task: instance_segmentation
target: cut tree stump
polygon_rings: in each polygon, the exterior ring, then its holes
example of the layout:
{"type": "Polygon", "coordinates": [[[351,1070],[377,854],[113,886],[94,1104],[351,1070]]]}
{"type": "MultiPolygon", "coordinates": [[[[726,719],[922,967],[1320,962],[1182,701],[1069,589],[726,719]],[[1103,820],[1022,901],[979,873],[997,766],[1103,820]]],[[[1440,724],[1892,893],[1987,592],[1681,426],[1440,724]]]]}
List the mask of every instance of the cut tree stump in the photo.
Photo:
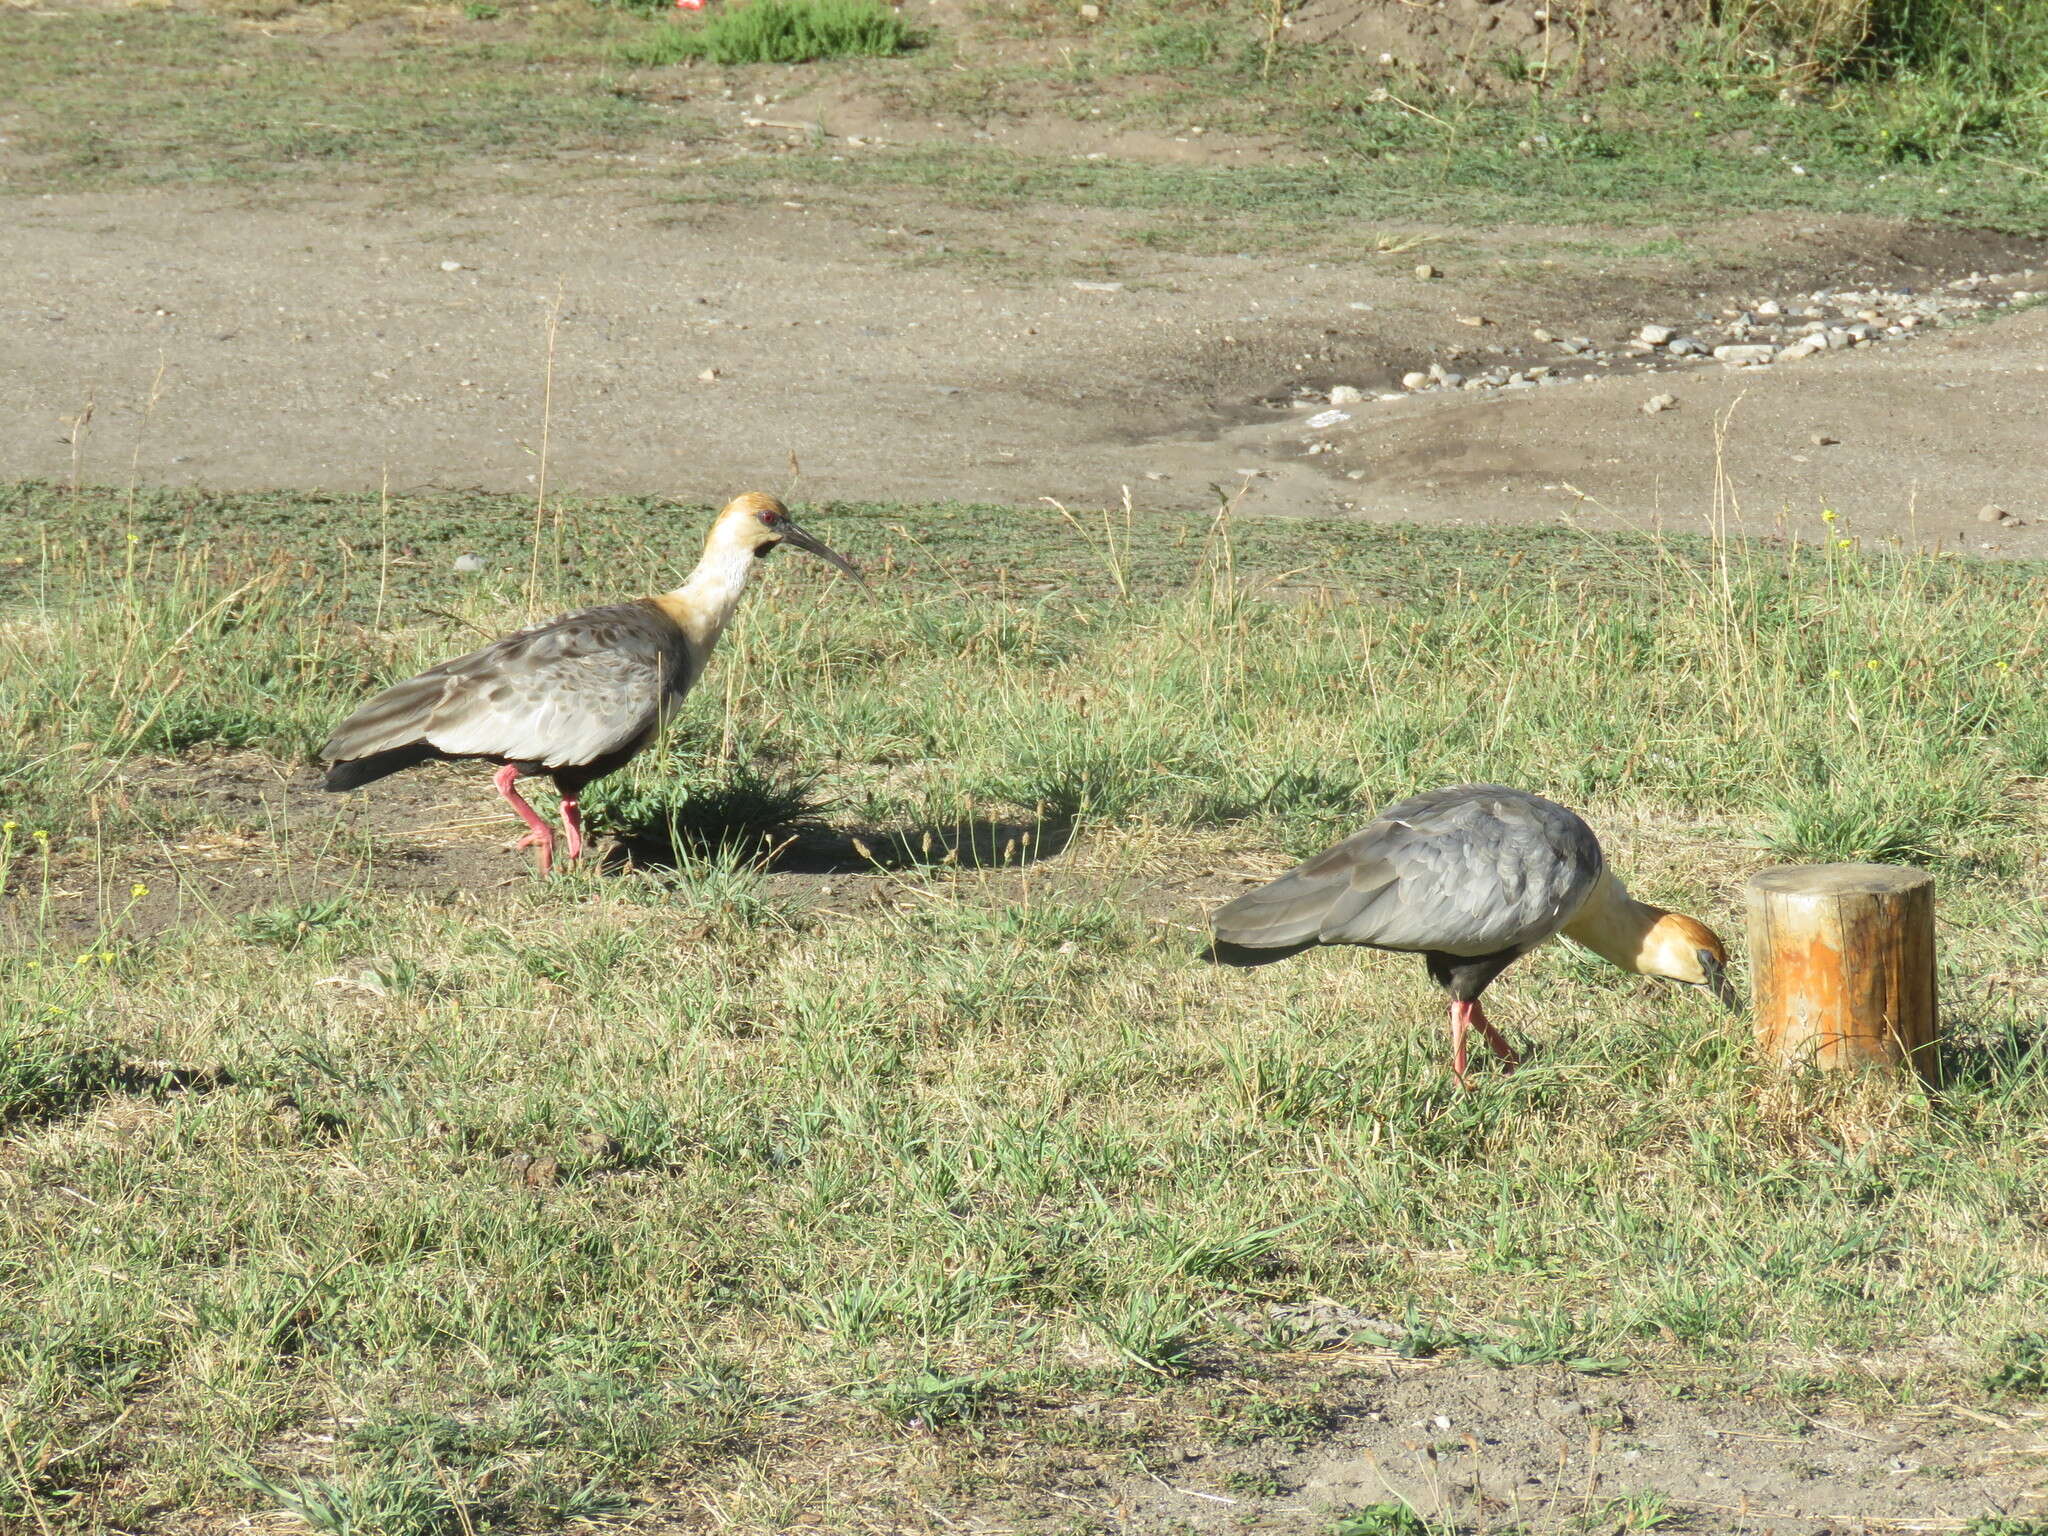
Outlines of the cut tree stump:
{"type": "Polygon", "coordinates": [[[1757,874],[1746,885],[1756,1039],[1766,1061],[1827,1069],[1885,1064],[1911,1066],[1930,1079],[1935,1071],[1938,1040],[1932,876],[1921,870],[1870,864],[1837,864],[1780,868],[1757,874]]]}

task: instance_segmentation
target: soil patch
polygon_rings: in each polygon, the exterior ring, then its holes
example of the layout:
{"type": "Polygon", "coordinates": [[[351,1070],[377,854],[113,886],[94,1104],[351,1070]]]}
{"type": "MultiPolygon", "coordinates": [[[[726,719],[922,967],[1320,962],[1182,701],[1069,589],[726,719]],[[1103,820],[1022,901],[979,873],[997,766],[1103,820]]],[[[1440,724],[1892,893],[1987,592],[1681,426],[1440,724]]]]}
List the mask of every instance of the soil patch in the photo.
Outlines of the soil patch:
{"type": "Polygon", "coordinates": [[[1587,0],[1567,5],[1528,0],[1431,0],[1311,0],[1290,14],[1285,36],[1296,44],[1334,46],[1356,52],[1379,64],[1425,75],[1467,89],[1507,75],[1598,78],[1624,62],[1675,54],[1687,35],[1707,24],[1707,7],[1698,0],[1587,0]]]}
{"type": "Polygon", "coordinates": [[[2029,522],[2048,492],[2033,444],[2037,378],[2048,369],[2048,329],[2038,314],[1737,377],[1716,367],[1688,375],[1675,412],[1643,417],[1650,382],[1618,377],[1519,399],[1432,396],[1355,416],[1345,453],[1314,455],[1289,401],[1339,381],[1378,392],[1417,367],[1518,365],[1539,355],[1533,327],[1615,346],[1647,321],[1673,323],[1813,282],[1926,284],[1989,269],[2025,283],[2048,262],[2020,242],[1865,221],[1754,217],[1641,253],[1552,231],[1402,231],[1383,253],[1185,255],[1135,246],[1131,221],[1106,211],[915,209],[860,195],[670,205],[648,181],[548,190],[486,173],[433,209],[395,210],[373,195],[337,191],[300,206],[249,207],[218,194],[114,193],[27,202],[4,238],[0,307],[16,341],[0,391],[0,450],[16,474],[234,487],[532,489],[545,420],[552,486],[720,499],[748,485],[782,489],[795,453],[804,497],[1112,505],[1121,500],[1206,515],[1219,485],[1249,512],[1407,520],[1548,520],[1569,512],[1633,525],[1702,524],[1715,506],[1714,414],[1747,396],[1718,461],[1752,507],[1843,511],[1861,530],[1986,544],[1973,519],[1990,502],[2029,522]],[[1421,257],[1444,275],[1418,282],[1421,257]]]}
{"type": "Polygon", "coordinates": [[[1360,1388],[1343,1411],[1344,1429],[1330,1441],[1293,1454],[1273,1447],[1241,1453],[1199,1454],[1102,1487],[1101,1505],[1130,1510],[1130,1531],[1325,1533],[1334,1514],[1388,1503],[1471,1530],[1621,1532],[1659,1528],[1716,1536],[1811,1536],[1906,1529],[1960,1529],[1966,1520],[1994,1511],[2023,1516],[2048,1512],[2043,1456],[2048,1450],[2048,1415],[2036,1408],[2009,1415],[1935,1407],[1872,1419],[1832,1406],[1824,1410],[1735,1399],[1695,1401],[1638,1378],[1591,1377],[1553,1366],[1505,1370],[1463,1363],[1409,1370],[1389,1363],[1381,1383],[1360,1388]]]}

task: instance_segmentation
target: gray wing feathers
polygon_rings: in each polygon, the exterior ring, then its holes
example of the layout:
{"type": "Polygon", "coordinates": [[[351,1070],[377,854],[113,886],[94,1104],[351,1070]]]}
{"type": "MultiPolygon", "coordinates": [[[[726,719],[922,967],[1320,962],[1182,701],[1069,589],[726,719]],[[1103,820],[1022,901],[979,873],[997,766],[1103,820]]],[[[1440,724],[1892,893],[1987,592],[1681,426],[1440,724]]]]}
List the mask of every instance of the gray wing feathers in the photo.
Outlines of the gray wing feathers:
{"type": "Polygon", "coordinates": [[[556,767],[579,765],[627,747],[657,727],[665,704],[687,688],[685,653],[678,634],[658,610],[636,603],[586,610],[516,633],[394,686],[369,701],[339,727],[321,755],[329,762],[355,759],[422,741],[449,755],[489,756],[556,767]]]}
{"type": "Polygon", "coordinates": [[[446,693],[446,679],[436,670],[386,689],[357,710],[338,727],[320,754],[326,763],[351,761],[408,746],[423,740],[428,720],[446,693]]]}
{"type": "Polygon", "coordinates": [[[1396,876],[1391,866],[1372,858],[1366,846],[1375,829],[1369,828],[1262,887],[1237,898],[1213,915],[1212,928],[1219,940],[1248,947],[1282,947],[1318,939],[1332,912],[1353,909],[1376,898],[1396,876]]]}
{"type": "Polygon", "coordinates": [[[1520,791],[1491,786],[1457,786],[1391,805],[1366,829],[1271,883],[1232,902],[1216,915],[1215,932],[1224,941],[1254,947],[1274,947],[1310,941],[1477,955],[1533,946],[1553,936],[1588,896],[1602,866],[1598,842],[1582,820],[1564,808],[1520,791]]]}

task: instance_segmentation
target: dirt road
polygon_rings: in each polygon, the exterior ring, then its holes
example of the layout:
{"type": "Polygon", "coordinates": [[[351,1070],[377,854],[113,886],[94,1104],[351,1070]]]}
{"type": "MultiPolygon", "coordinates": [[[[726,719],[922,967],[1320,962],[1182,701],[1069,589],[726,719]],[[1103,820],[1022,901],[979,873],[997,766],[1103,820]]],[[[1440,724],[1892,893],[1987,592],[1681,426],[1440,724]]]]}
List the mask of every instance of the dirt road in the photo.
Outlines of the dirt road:
{"type": "Polygon", "coordinates": [[[1553,232],[1503,231],[1444,244],[1437,281],[1414,276],[1432,231],[1397,231],[1392,254],[1195,256],[1159,254],[1123,241],[1112,216],[1046,212],[1035,229],[972,211],[767,197],[678,207],[654,176],[535,191],[530,177],[483,171],[434,207],[397,208],[377,193],[328,191],[279,205],[206,192],[125,192],[16,201],[0,238],[0,323],[11,340],[0,384],[0,460],[7,475],[243,487],[533,486],[546,425],[549,483],[562,490],[660,492],[711,500],[751,484],[782,488],[797,455],[804,496],[1105,504],[1129,491],[1143,503],[1197,509],[1241,488],[1248,513],[1432,521],[1597,520],[1698,527],[1716,506],[1716,420],[1729,416],[1722,463],[1746,527],[1810,527],[1830,507],[1861,533],[1906,533],[1977,551],[2048,552],[2042,401],[2048,386],[2048,310],[2020,313],[1764,368],[1644,365],[1618,345],[1646,321],[1676,325],[1817,285],[1888,282],[1924,291],[1975,270],[2019,292],[2048,258],[2017,242],[1848,221],[1745,220],[1658,263],[1518,257],[1553,232]],[[1583,363],[1530,339],[1537,326],[1611,351],[1571,387],[1450,391],[1384,401],[1408,369],[1583,363]],[[1364,391],[1346,422],[1313,431],[1314,392],[1344,382],[1364,391]],[[997,238],[1043,249],[1039,274],[976,261],[977,243],[997,238]],[[2005,506],[2021,525],[1978,522],[1985,504],[2005,506]]]}

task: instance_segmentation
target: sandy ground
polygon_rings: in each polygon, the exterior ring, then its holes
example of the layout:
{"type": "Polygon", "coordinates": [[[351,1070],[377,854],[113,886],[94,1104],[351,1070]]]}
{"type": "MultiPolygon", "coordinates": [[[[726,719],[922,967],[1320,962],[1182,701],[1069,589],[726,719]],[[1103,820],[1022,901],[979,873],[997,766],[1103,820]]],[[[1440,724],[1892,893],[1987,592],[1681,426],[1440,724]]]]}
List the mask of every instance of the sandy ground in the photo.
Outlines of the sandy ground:
{"type": "Polygon", "coordinates": [[[1179,256],[1133,247],[1109,215],[1057,213],[1026,221],[973,212],[763,198],[726,206],[666,202],[657,176],[537,191],[529,180],[485,173],[427,208],[348,191],[256,205],[227,194],[128,192],[18,200],[0,230],[0,463],[6,476],[329,489],[533,486],[546,427],[549,483],[564,490],[721,497],[751,485],[784,490],[796,454],[805,498],[1117,501],[1200,509],[1240,489],[1247,513],[1483,522],[1557,519],[1700,527],[1716,509],[1716,421],[1727,419],[1720,461],[1744,526],[1811,528],[1829,507],[1858,529],[2022,555],[2048,551],[2048,456],[2043,456],[2048,308],[1759,370],[1703,364],[1651,374],[1626,361],[1566,389],[1373,401],[1406,371],[1468,351],[1468,363],[1556,360],[1528,337],[1537,324],[1612,346],[1637,328],[1820,283],[1938,283],[1959,272],[2048,270],[2048,256],[2020,243],[1859,223],[1746,219],[1654,271],[1509,258],[1542,232],[1506,231],[1446,248],[1440,281],[1418,281],[1411,253],[1323,261],[1300,255],[1179,256]],[[1290,393],[1343,381],[1368,391],[1349,424],[1315,433],[1290,393]],[[960,254],[990,241],[1043,255],[1036,275],[1007,264],[994,277],[960,254]],[[1980,525],[1986,503],[2002,504],[2026,527],[1980,525]],[[1643,401],[1668,390],[1678,408],[1645,416],[1643,401]]]}
{"type": "Polygon", "coordinates": [[[1156,1536],[1265,1531],[1280,1536],[1323,1536],[1344,1511],[1394,1504],[1466,1531],[1616,1533],[1653,1529],[1766,1536],[1955,1528],[1988,1510],[2038,1514],[2018,1469],[2039,1459],[2048,1415],[1962,1414],[1946,1403],[1885,1419],[1731,1399],[1706,1402],[1553,1366],[1503,1370],[1475,1363],[1386,1362],[1378,1381],[1360,1387],[1337,1435],[1298,1454],[1272,1445],[1231,1453],[1168,1458],[1146,1476],[1112,1481],[1080,1495],[1108,1513],[1121,1502],[1132,1511],[1121,1528],[1156,1536]]]}

